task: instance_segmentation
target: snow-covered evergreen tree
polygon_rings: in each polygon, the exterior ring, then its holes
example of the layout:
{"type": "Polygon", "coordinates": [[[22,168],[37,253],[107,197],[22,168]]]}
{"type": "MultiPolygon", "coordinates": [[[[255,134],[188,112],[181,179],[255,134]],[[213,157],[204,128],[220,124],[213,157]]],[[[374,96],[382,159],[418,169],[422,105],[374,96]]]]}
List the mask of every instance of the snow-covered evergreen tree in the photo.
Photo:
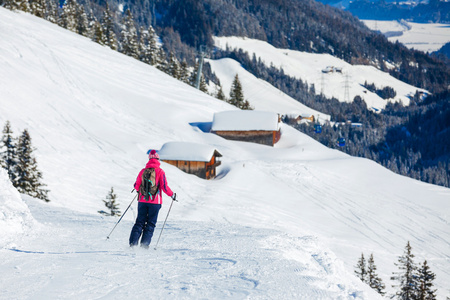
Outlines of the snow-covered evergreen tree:
{"type": "Polygon", "coordinates": [[[150,37],[148,31],[141,26],[139,29],[139,39],[138,46],[139,60],[145,63],[150,64],[150,60],[151,56],[149,43],[150,37]]]}
{"type": "Polygon", "coordinates": [[[17,168],[17,176],[13,184],[18,190],[20,192],[42,200],[49,201],[47,194],[48,190],[44,189],[45,185],[41,181],[42,177],[42,173],[38,169],[36,160],[33,155],[33,148],[31,144],[31,138],[27,130],[24,130],[22,134],[19,138],[17,146],[17,155],[18,159],[17,168]]]}
{"type": "Polygon", "coordinates": [[[105,39],[106,43],[104,44],[109,47],[114,50],[118,50],[118,42],[116,34],[114,28],[114,24],[111,10],[110,9],[108,3],[106,3],[106,7],[103,13],[102,22],[101,21],[102,26],[102,30],[106,38],[105,39]]]}
{"type": "Polygon", "coordinates": [[[45,0],[31,0],[30,3],[30,5],[31,13],[36,16],[42,18],[44,18],[46,14],[46,7],[47,5],[45,0]]]}
{"type": "Polygon", "coordinates": [[[119,209],[118,210],[118,205],[116,202],[117,196],[114,192],[114,190],[112,186],[111,189],[106,197],[106,200],[103,200],[104,203],[107,208],[108,208],[109,212],[102,211],[98,211],[99,213],[110,216],[120,216],[121,213],[119,209]]]}
{"type": "Polygon", "coordinates": [[[367,282],[367,270],[366,261],[363,253],[362,252],[360,259],[359,258],[357,265],[354,267],[356,268],[355,271],[354,271],[358,278],[363,282],[367,282]]]}
{"type": "Polygon", "coordinates": [[[170,52],[169,56],[167,73],[173,77],[177,79],[179,79],[181,78],[180,73],[180,65],[176,57],[173,52],[170,52]]]}
{"type": "Polygon", "coordinates": [[[159,48],[158,48],[156,39],[157,39],[156,33],[153,27],[150,25],[148,29],[149,43],[148,47],[149,47],[150,56],[149,61],[150,65],[157,65],[159,62],[158,54],[159,48]]]}
{"type": "Polygon", "coordinates": [[[199,90],[205,93],[208,93],[208,87],[205,79],[203,75],[204,74],[201,74],[200,79],[200,83],[199,90]]]}
{"type": "Polygon", "coordinates": [[[433,281],[435,278],[435,274],[431,271],[429,266],[428,265],[426,260],[425,260],[418,270],[418,275],[419,285],[417,297],[418,300],[435,300],[436,298],[436,291],[433,287],[433,281]]]}
{"type": "Polygon", "coordinates": [[[194,87],[196,87],[196,81],[197,73],[199,65],[198,62],[196,62],[192,73],[190,75],[188,80],[188,84],[194,87]]]}
{"type": "Polygon", "coordinates": [[[125,11],[125,16],[122,21],[121,36],[121,52],[125,54],[134,58],[139,59],[138,41],[138,37],[136,28],[133,16],[129,8],[125,11]]]}
{"type": "Polygon", "coordinates": [[[53,23],[57,24],[59,16],[58,15],[58,7],[57,3],[53,0],[50,0],[46,1],[45,19],[53,23]]]}
{"type": "Polygon", "coordinates": [[[75,16],[76,22],[76,30],[75,32],[79,34],[87,37],[90,33],[89,23],[89,19],[84,6],[82,4],[78,4],[76,8],[76,12],[75,16]]]}
{"type": "Polygon", "coordinates": [[[31,8],[29,3],[28,0],[11,0],[9,1],[7,0],[5,4],[5,7],[12,10],[18,10],[26,12],[31,12],[31,8]]]}
{"type": "Polygon", "coordinates": [[[156,58],[157,56],[157,62],[155,65],[158,69],[162,71],[167,73],[168,67],[168,63],[166,57],[166,53],[162,47],[159,47],[157,53],[156,58]]]}
{"type": "Polygon", "coordinates": [[[180,68],[180,76],[179,80],[185,83],[189,84],[189,80],[190,74],[189,67],[186,61],[184,59],[181,63],[180,68]]]}
{"type": "Polygon", "coordinates": [[[384,295],[385,293],[384,288],[385,290],[385,285],[382,281],[382,279],[378,276],[377,271],[376,273],[377,268],[374,261],[373,254],[371,254],[369,260],[368,259],[367,276],[367,283],[372,289],[376,290],[379,294],[384,295]]]}
{"type": "Polygon", "coordinates": [[[414,256],[412,253],[411,248],[409,241],[408,241],[403,255],[399,257],[398,262],[394,265],[398,266],[399,270],[398,272],[394,272],[391,280],[397,281],[399,285],[393,285],[393,287],[399,288],[395,295],[398,299],[407,300],[415,300],[417,295],[418,287],[418,279],[416,274],[417,268],[413,260],[414,256]]]}
{"type": "Polygon", "coordinates": [[[74,32],[76,32],[77,26],[77,14],[78,4],[76,0],[66,0],[62,8],[62,12],[60,16],[59,25],[62,27],[74,32]]]}
{"type": "Polygon", "coordinates": [[[31,8],[30,3],[28,0],[6,0],[5,3],[5,7],[12,10],[18,10],[26,12],[31,12],[31,8]]]}
{"type": "Polygon", "coordinates": [[[15,171],[17,164],[17,154],[15,142],[15,138],[13,136],[13,132],[9,121],[7,121],[3,130],[3,134],[0,146],[0,166],[5,169],[6,169],[10,179],[14,184],[16,177],[15,171]]]}
{"type": "Polygon", "coordinates": [[[93,35],[92,40],[97,43],[101,45],[107,45],[107,38],[103,31],[103,28],[101,24],[97,21],[93,23],[93,35]]]}

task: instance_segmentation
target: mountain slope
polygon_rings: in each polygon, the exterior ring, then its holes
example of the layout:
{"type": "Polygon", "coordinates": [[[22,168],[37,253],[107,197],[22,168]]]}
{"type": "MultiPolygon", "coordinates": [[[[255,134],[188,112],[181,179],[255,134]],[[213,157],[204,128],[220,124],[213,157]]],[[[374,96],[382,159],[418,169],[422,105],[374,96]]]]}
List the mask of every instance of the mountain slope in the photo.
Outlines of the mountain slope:
{"type": "MultiPolygon", "coordinates": [[[[288,126],[282,126],[282,137],[276,147],[229,141],[202,131],[192,124],[211,121],[214,112],[235,109],[226,103],[212,98],[148,66],[32,16],[0,9],[0,89],[0,124],[9,119],[16,134],[25,128],[29,129],[40,169],[50,190],[50,204],[22,196],[32,215],[43,227],[30,228],[0,245],[1,290],[7,298],[111,298],[144,298],[154,294],[161,298],[225,298],[378,299],[377,295],[351,273],[360,253],[374,253],[380,275],[387,284],[395,262],[409,239],[419,261],[426,259],[437,276],[436,285],[443,298],[449,277],[448,249],[450,237],[448,230],[449,190],[396,175],[368,160],[353,158],[325,147],[288,126]],[[158,252],[129,251],[127,244],[135,210],[129,210],[108,242],[104,240],[118,219],[103,217],[96,212],[104,206],[102,200],[113,185],[118,195],[120,207],[123,211],[133,198],[130,192],[136,175],[146,161],[146,151],[151,148],[159,149],[164,143],[173,140],[199,142],[215,146],[223,155],[218,179],[210,181],[203,180],[163,163],[171,188],[179,195],[180,203],[174,203],[158,252]],[[140,289],[143,279],[149,277],[156,283],[140,289]]],[[[160,214],[157,233],[168,211],[168,197],[160,214]]]]}
{"type": "MultiPolygon", "coordinates": [[[[292,77],[298,78],[309,84],[314,86],[317,94],[321,93],[330,98],[335,97],[342,102],[352,102],[355,96],[360,96],[367,104],[368,108],[379,110],[384,108],[388,102],[401,102],[405,105],[409,105],[410,99],[417,91],[426,92],[426,91],[405,83],[394,78],[387,73],[381,71],[371,66],[357,65],[351,65],[342,60],[327,54],[316,54],[276,48],[265,42],[257,40],[237,37],[214,37],[216,47],[223,49],[240,49],[247,51],[251,57],[261,58],[267,67],[272,65],[284,71],[288,75],[292,77]],[[374,83],[377,88],[388,87],[393,87],[397,94],[395,98],[386,100],[364,87],[365,83],[370,84],[374,83]],[[323,72],[328,69],[339,68],[339,72],[335,71],[323,72]],[[346,98],[346,88],[348,93],[346,98]]],[[[218,69],[217,74],[218,78],[222,81],[221,73],[218,69]]],[[[217,72],[213,64],[212,71],[217,72]]]]}
{"type": "Polygon", "coordinates": [[[317,120],[318,115],[322,121],[326,120],[330,120],[330,116],[310,108],[297,101],[279,90],[263,80],[257,78],[246,70],[237,62],[231,59],[223,59],[219,60],[208,60],[212,70],[220,80],[225,95],[229,95],[234,77],[237,73],[242,86],[243,86],[244,98],[249,101],[252,107],[257,110],[272,111],[283,115],[290,114],[297,114],[314,115],[317,120]]]}

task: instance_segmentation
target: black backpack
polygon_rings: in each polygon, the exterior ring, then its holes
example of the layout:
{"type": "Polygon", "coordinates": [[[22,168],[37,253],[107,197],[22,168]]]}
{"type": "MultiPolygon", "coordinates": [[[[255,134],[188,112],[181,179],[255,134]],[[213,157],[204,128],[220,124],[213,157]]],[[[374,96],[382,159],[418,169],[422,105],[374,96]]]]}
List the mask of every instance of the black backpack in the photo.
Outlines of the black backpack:
{"type": "Polygon", "coordinates": [[[154,168],[148,168],[146,169],[145,169],[142,175],[142,183],[141,183],[139,191],[141,195],[143,195],[146,201],[149,201],[149,197],[151,200],[158,192],[158,187],[156,184],[156,172],[154,168]]]}

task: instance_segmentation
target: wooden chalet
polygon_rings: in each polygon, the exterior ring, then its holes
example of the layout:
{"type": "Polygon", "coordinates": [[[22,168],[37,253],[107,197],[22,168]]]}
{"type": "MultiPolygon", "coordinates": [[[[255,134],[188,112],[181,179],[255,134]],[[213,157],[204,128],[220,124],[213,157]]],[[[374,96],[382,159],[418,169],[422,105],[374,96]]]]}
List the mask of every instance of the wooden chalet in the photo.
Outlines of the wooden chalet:
{"type": "Polygon", "coordinates": [[[281,118],[278,114],[271,112],[248,110],[238,110],[234,111],[227,111],[215,113],[211,128],[211,132],[229,140],[243,141],[257,143],[272,146],[279,141],[281,134],[280,128],[281,118]]]}
{"type": "Polygon", "coordinates": [[[216,167],[222,163],[217,158],[223,156],[213,147],[208,145],[186,142],[169,142],[164,144],[159,152],[160,160],[175,166],[187,173],[192,174],[204,179],[212,179],[216,177],[216,167]]]}

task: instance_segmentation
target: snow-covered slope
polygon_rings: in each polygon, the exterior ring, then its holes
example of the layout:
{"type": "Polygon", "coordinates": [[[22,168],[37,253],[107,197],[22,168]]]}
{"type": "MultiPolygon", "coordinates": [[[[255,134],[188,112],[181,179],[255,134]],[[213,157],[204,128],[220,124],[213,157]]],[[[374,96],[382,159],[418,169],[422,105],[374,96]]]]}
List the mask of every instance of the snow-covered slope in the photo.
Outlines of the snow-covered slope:
{"type": "Polygon", "coordinates": [[[323,121],[330,120],[330,116],[324,113],[312,109],[302,104],[279,90],[267,82],[257,78],[246,70],[236,61],[232,59],[227,58],[218,60],[208,60],[212,69],[220,80],[224,92],[228,97],[234,78],[237,73],[243,89],[245,99],[248,100],[252,107],[257,110],[271,111],[285,115],[289,114],[296,115],[314,115],[316,119],[323,121]]]}
{"type": "MultiPolygon", "coordinates": [[[[239,37],[214,37],[216,47],[224,49],[228,46],[229,48],[243,49],[249,53],[251,58],[254,54],[264,62],[269,67],[272,63],[275,67],[282,68],[287,75],[301,79],[309,84],[314,84],[316,93],[322,93],[329,98],[334,97],[341,101],[352,101],[355,96],[359,95],[366,101],[368,108],[383,109],[386,105],[388,101],[400,101],[408,106],[410,100],[408,96],[413,96],[417,90],[425,91],[398,80],[388,74],[370,66],[356,65],[351,65],[344,61],[328,54],[315,54],[284,49],[278,49],[263,41],[239,37]],[[363,85],[366,82],[370,84],[374,83],[377,88],[381,88],[389,86],[395,89],[397,95],[394,99],[384,100],[376,94],[366,89],[363,85]],[[328,67],[339,68],[343,72],[335,72],[323,73],[322,70],[326,70],[328,67]]],[[[212,70],[218,74],[218,77],[224,87],[228,87],[233,79],[228,76],[236,74],[225,75],[222,70],[225,68],[223,61],[221,64],[216,63],[212,65],[212,70]]],[[[235,64],[231,63],[230,68],[236,69],[235,64]]]]}
{"type": "MultiPolygon", "coordinates": [[[[0,124],[10,121],[16,136],[26,127],[31,135],[39,167],[50,190],[51,203],[45,203],[22,195],[31,214],[41,225],[28,227],[12,241],[8,240],[0,249],[0,299],[95,299],[153,298],[186,299],[379,299],[378,295],[353,275],[353,267],[361,253],[374,254],[379,273],[391,293],[389,277],[396,269],[394,264],[409,240],[418,262],[426,259],[437,276],[436,285],[442,300],[448,293],[449,269],[449,230],[450,190],[399,176],[368,160],[355,158],[327,148],[288,126],[282,126],[282,137],[275,147],[226,140],[201,130],[197,125],[211,122],[214,112],[235,109],[226,103],[212,98],[148,66],[28,14],[14,13],[0,7],[0,124]],[[211,145],[223,154],[218,179],[206,181],[163,163],[171,188],[178,194],[180,202],[173,205],[167,225],[157,251],[132,251],[126,246],[135,215],[134,204],[107,242],[106,237],[119,219],[98,214],[111,187],[117,192],[121,211],[125,210],[134,196],[130,192],[136,176],[147,160],[146,150],[160,147],[168,141],[185,141],[211,145]]],[[[158,219],[157,236],[169,208],[168,197],[158,219]]],[[[16,225],[13,221],[6,221],[6,227],[0,227],[0,235],[16,225]]],[[[28,208],[7,209],[7,214],[20,214],[28,208]]]]}

